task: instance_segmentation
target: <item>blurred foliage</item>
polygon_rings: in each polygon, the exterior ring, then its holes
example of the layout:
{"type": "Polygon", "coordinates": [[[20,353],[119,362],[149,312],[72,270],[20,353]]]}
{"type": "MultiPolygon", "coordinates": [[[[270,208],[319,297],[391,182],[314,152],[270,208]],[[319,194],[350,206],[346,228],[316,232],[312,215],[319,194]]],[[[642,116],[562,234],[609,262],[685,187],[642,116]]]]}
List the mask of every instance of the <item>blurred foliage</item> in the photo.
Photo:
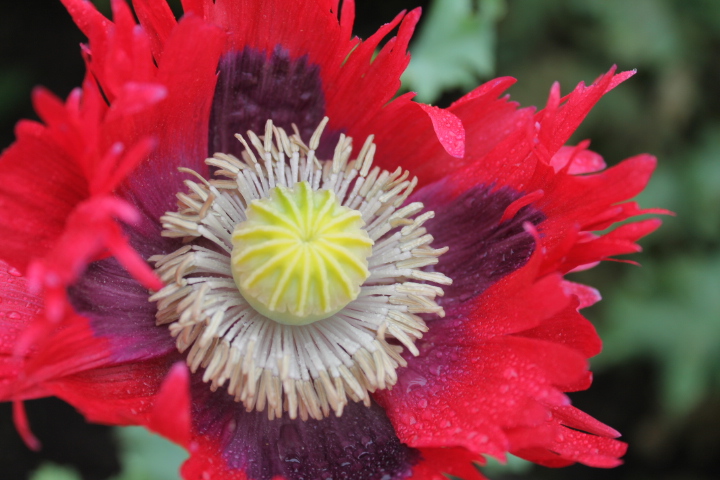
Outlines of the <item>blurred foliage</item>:
{"type": "MultiPolygon", "coordinates": [[[[639,200],[642,206],[668,208],[678,215],[664,218],[663,228],[641,242],[647,251],[630,257],[644,265],[640,268],[610,262],[574,276],[574,280],[598,286],[606,300],[584,312],[596,325],[605,342],[605,352],[592,361],[597,380],[590,391],[573,394],[573,403],[623,432],[631,447],[624,466],[607,472],[578,466],[557,470],[531,467],[514,458],[508,468],[493,462],[483,471],[494,480],[550,478],[571,479],[709,480],[720,478],[720,295],[720,3],[715,0],[388,0],[359,2],[356,31],[365,38],[400,11],[422,4],[426,9],[411,47],[413,59],[404,78],[404,88],[418,92],[418,100],[446,105],[485,79],[508,74],[520,80],[509,92],[521,105],[544,105],[551,83],[559,80],[565,93],[581,81],[588,83],[616,63],[620,70],[638,69],[638,74],[605,97],[588,117],[571,142],[589,138],[610,165],[635,154],[649,151],[660,158],[657,173],[639,200]]],[[[27,0],[4,7],[0,19],[0,137],[3,147],[12,141],[12,125],[19,117],[33,117],[28,96],[33,85],[42,84],[64,97],[83,77],[77,45],[83,39],[56,0],[27,0]]],[[[176,447],[140,429],[118,429],[123,469],[116,480],[175,479],[184,454],[176,447]]],[[[36,471],[33,480],[77,479],[71,467],[47,464],[36,471]]],[[[104,12],[109,12],[109,0],[96,0],[104,12]]]]}
{"type": "Polygon", "coordinates": [[[660,401],[667,413],[675,415],[686,414],[699,404],[710,392],[711,387],[717,388],[720,372],[720,320],[720,255],[706,256],[683,253],[661,262],[654,260],[645,261],[643,268],[633,270],[607,303],[606,321],[603,327],[605,350],[596,366],[621,363],[643,356],[652,356],[664,372],[660,401]]]}
{"type": "Polygon", "coordinates": [[[122,473],[111,480],[177,480],[180,466],[188,456],[187,452],[182,448],[169,442],[163,438],[149,432],[141,427],[125,427],[116,431],[121,444],[122,473]]]}
{"type": "MultiPolygon", "coordinates": [[[[120,474],[112,476],[108,480],[177,480],[180,466],[188,456],[184,449],[171,443],[141,427],[115,428],[119,442],[120,457],[122,461],[122,470],[120,474]]],[[[68,466],[46,462],[32,474],[29,480],[83,480],[83,476],[75,469],[68,466]]]]}
{"type": "Polygon", "coordinates": [[[82,478],[75,469],[68,467],[57,465],[53,463],[47,462],[34,472],[30,478],[30,480],[82,480],[82,478]]]}
{"type": "Polygon", "coordinates": [[[152,433],[141,427],[127,427],[117,429],[117,435],[120,442],[120,449],[122,461],[122,472],[110,480],[174,480],[178,478],[178,472],[182,464],[188,456],[187,452],[182,448],[152,433]]]}
{"type": "Polygon", "coordinates": [[[417,92],[416,100],[428,103],[435,102],[445,90],[459,89],[469,90],[477,86],[477,77],[489,77],[494,71],[495,22],[502,13],[503,4],[501,0],[435,0],[432,4],[422,28],[414,39],[412,50],[412,60],[402,78],[404,88],[417,92]]]}

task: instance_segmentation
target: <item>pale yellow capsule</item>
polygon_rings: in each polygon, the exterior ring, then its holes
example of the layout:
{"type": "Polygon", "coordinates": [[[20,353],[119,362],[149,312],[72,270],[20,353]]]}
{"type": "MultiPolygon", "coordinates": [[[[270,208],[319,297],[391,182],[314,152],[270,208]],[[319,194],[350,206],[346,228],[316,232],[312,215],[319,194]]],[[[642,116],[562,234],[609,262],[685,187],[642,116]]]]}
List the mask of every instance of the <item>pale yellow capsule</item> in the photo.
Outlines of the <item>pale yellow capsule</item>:
{"type": "Polygon", "coordinates": [[[367,259],[372,253],[373,243],[364,228],[365,224],[359,212],[341,205],[331,190],[314,191],[307,182],[300,182],[292,188],[280,186],[273,188],[268,197],[252,201],[246,210],[247,219],[236,226],[232,236],[231,268],[236,285],[243,296],[256,310],[271,319],[286,325],[306,325],[334,315],[357,297],[363,282],[370,276],[367,259]]]}

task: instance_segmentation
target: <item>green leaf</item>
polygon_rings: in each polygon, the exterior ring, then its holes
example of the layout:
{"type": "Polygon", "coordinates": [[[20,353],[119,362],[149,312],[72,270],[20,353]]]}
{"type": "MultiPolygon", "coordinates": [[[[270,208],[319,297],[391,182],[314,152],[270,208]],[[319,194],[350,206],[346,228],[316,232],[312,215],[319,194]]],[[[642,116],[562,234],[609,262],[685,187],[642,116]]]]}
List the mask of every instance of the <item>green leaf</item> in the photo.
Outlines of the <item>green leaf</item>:
{"type": "Polygon", "coordinates": [[[402,79],[405,88],[417,92],[417,100],[428,103],[437,99],[445,90],[459,88],[467,91],[477,85],[479,77],[487,78],[494,73],[495,57],[495,24],[504,11],[504,4],[502,0],[434,0],[430,8],[425,24],[411,47],[412,59],[402,79]]]}
{"type": "Polygon", "coordinates": [[[159,436],[153,434],[141,427],[119,427],[116,431],[121,444],[122,455],[121,453],[122,473],[113,480],[177,480],[179,476],[179,468],[188,455],[184,449],[159,436]]]}
{"type": "Polygon", "coordinates": [[[44,463],[30,476],[30,480],[82,480],[82,477],[77,472],[77,471],[69,467],[60,466],[52,463],[44,463]]]}
{"type": "Polygon", "coordinates": [[[634,270],[611,295],[612,301],[606,304],[607,316],[600,329],[606,350],[592,363],[600,367],[609,364],[618,364],[633,358],[652,357],[661,367],[663,392],[661,400],[666,412],[677,416],[686,414],[704,398],[712,384],[712,379],[720,373],[719,353],[720,349],[720,275],[720,255],[707,256],[679,254],[661,262],[644,261],[644,268],[634,270]]]}
{"type": "Polygon", "coordinates": [[[530,462],[508,453],[506,456],[506,461],[502,462],[493,457],[489,456],[486,457],[487,464],[481,467],[480,466],[480,471],[487,476],[500,478],[501,476],[510,474],[519,475],[524,475],[528,473],[532,467],[533,464],[530,462]]]}

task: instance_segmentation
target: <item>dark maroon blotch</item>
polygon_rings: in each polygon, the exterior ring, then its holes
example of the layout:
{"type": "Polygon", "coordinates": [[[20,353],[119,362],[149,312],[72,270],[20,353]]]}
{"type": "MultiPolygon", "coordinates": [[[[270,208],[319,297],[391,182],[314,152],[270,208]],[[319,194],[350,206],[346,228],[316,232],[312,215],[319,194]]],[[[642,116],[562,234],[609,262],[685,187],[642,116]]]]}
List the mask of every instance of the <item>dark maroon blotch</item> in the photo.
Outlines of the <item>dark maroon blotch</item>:
{"type": "Polygon", "coordinates": [[[420,460],[419,452],[401,443],[382,408],[375,403],[369,408],[360,403],[350,402],[339,419],[333,414],[321,421],[283,418],[269,421],[266,412],[246,412],[243,405],[235,402],[227,392],[220,390],[214,393],[194,375],[192,388],[194,428],[201,434],[220,439],[223,456],[231,468],[244,470],[251,480],[269,480],[278,475],[291,480],[331,479],[335,480],[398,479],[406,478],[411,472],[411,467],[420,460]]]}
{"type": "MultiPolygon", "coordinates": [[[[304,141],[308,141],[312,133],[325,115],[325,102],[319,66],[310,64],[306,56],[292,60],[286,50],[278,46],[270,55],[246,46],[245,50],[229,52],[221,58],[218,68],[218,77],[209,124],[209,155],[218,152],[228,153],[240,157],[242,146],[234,136],[237,132],[243,135],[250,129],[261,136],[268,118],[292,134],[291,124],[296,124],[304,141]]],[[[330,138],[329,131],[323,138],[330,138]]]]}
{"type": "MultiPolygon", "coordinates": [[[[69,299],[75,311],[89,319],[91,327],[96,336],[107,338],[111,346],[113,360],[119,362],[161,357],[176,350],[175,343],[166,326],[155,326],[156,303],[150,302],[148,290],[137,282],[118,262],[114,257],[91,263],[77,283],[68,289],[69,299]]],[[[180,241],[159,236],[159,225],[149,229],[156,235],[145,236],[133,228],[126,229],[130,244],[144,259],[156,254],[168,254],[181,246],[180,241]]],[[[153,220],[145,216],[143,222],[151,225],[153,220]]]]}
{"type": "Polygon", "coordinates": [[[427,209],[435,211],[435,217],[424,225],[434,238],[433,248],[449,247],[449,251],[440,257],[440,262],[434,268],[454,280],[452,285],[443,287],[445,294],[440,300],[440,304],[447,310],[479,295],[498,280],[526,264],[535,249],[535,239],[524,230],[523,223],[528,222],[537,225],[545,219],[543,213],[531,206],[524,207],[512,218],[500,223],[504,210],[523,194],[506,187],[495,189],[488,185],[479,185],[464,192],[456,198],[449,201],[443,199],[444,182],[440,181],[423,189],[412,197],[412,201],[422,201],[427,209]]]}

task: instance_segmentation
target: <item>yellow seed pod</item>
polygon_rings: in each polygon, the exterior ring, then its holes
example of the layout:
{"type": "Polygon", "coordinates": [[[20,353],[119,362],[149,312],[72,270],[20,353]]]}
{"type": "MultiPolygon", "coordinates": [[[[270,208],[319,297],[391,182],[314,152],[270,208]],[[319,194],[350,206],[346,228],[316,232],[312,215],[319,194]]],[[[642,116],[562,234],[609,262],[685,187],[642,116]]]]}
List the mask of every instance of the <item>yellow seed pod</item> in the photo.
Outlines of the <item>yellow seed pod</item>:
{"type": "Polygon", "coordinates": [[[246,210],[247,219],[236,226],[232,236],[231,270],[238,289],[251,306],[269,318],[286,325],[305,325],[329,317],[338,312],[359,295],[361,285],[370,276],[367,259],[371,255],[373,242],[364,229],[364,223],[359,212],[341,205],[331,190],[314,191],[306,181],[289,188],[279,186],[272,189],[268,197],[252,201],[246,210]]]}

